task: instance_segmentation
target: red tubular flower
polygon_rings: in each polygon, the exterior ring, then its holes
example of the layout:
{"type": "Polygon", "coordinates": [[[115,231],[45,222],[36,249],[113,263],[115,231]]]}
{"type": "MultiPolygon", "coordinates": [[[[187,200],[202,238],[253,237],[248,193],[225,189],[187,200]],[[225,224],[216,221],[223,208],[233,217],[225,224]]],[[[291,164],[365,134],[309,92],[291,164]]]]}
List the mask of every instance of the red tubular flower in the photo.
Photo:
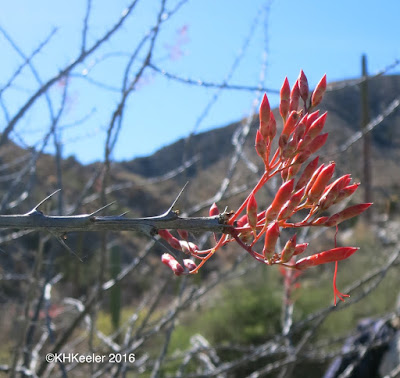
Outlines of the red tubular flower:
{"type": "Polygon", "coordinates": [[[247,214],[248,222],[251,228],[254,230],[256,229],[257,221],[257,203],[253,194],[251,194],[248,200],[247,205],[247,214]]]}
{"type": "Polygon", "coordinates": [[[299,87],[299,91],[300,95],[304,102],[305,104],[308,98],[309,92],[309,90],[308,81],[305,74],[304,73],[302,69],[300,72],[300,74],[298,79],[299,87]]]}
{"type": "Polygon", "coordinates": [[[283,249],[281,255],[281,261],[282,263],[286,263],[290,261],[290,260],[294,254],[296,246],[296,233],[292,238],[288,240],[283,249]]]}
{"type": "Polygon", "coordinates": [[[320,198],[326,187],[334,172],[335,166],[335,162],[331,163],[323,169],[321,171],[307,194],[309,200],[313,203],[320,198]]]}
{"type": "Polygon", "coordinates": [[[361,203],[363,204],[359,204],[351,206],[333,215],[326,221],[324,225],[328,227],[335,226],[340,223],[346,220],[354,217],[361,214],[363,212],[369,208],[372,204],[373,203],[361,203]]]}
{"type": "Polygon", "coordinates": [[[268,223],[270,220],[275,219],[279,212],[281,208],[285,203],[291,196],[293,191],[294,183],[294,179],[291,179],[291,180],[284,183],[278,190],[273,201],[267,210],[266,215],[266,222],[268,223]]]}
{"type": "Polygon", "coordinates": [[[184,268],[178,262],[174,257],[167,253],[164,253],[161,258],[162,263],[163,263],[171,269],[174,273],[174,274],[178,276],[184,273],[184,268]]]}
{"type": "Polygon", "coordinates": [[[302,270],[309,268],[309,267],[331,262],[335,262],[335,270],[333,279],[334,301],[334,305],[336,305],[336,297],[337,297],[344,302],[344,297],[348,297],[349,295],[341,293],[337,288],[336,283],[337,273],[338,261],[346,259],[356,252],[360,248],[352,247],[339,247],[333,249],[316,254],[299,260],[294,266],[296,268],[302,270]]]}
{"type": "Polygon", "coordinates": [[[298,260],[294,266],[295,268],[303,270],[313,266],[315,266],[331,262],[334,262],[346,259],[356,252],[360,248],[354,247],[338,247],[332,249],[315,254],[298,260]]]}
{"type": "Polygon", "coordinates": [[[269,260],[271,259],[275,251],[275,246],[280,233],[279,230],[279,226],[277,222],[274,222],[268,226],[265,234],[265,238],[263,251],[262,253],[264,257],[265,258],[269,260]]]}
{"type": "Polygon", "coordinates": [[[327,85],[326,78],[326,73],[319,82],[316,87],[312,95],[311,99],[311,103],[312,107],[318,106],[317,105],[321,102],[323,97],[326,90],[327,85]]]}
{"type": "Polygon", "coordinates": [[[286,77],[280,91],[280,106],[279,108],[282,119],[285,121],[288,113],[289,112],[290,102],[290,88],[289,83],[287,77],[286,77]]]}

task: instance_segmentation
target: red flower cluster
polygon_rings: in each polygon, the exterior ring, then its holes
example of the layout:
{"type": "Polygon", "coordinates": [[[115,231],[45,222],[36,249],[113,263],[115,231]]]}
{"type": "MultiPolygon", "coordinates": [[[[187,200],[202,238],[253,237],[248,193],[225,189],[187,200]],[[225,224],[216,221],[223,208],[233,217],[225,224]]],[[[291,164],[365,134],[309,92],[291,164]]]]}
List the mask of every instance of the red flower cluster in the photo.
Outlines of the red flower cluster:
{"type": "MultiPolygon", "coordinates": [[[[264,162],[265,170],[262,176],[241,206],[227,221],[227,225],[231,226],[230,232],[221,236],[213,248],[200,251],[194,244],[187,241],[187,235],[182,240],[178,240],[167,231],[160,231],[160,235],[175,249],[182,251],[198,260],[198,266],[190,259],[183,260],[186,269],[168,254],[163,254],[162,261],[171,268],[176,275],[193,273],[197,273],[201,267],[219,248],[230,242],[236,242],[257,260],[268,265],[278,264],[282,266],[300,271],[316,265],[332,262],[336,262],[334,281],[334,303],[338,296],[342,301],[344,296],[336,288],[337,261],[345,259],[352,255],[358,248],[354,247],[341,247],[328,250],[294,261],[293,257],[304,252],[309,243],[296,244],[296,234],[289,239],[281,251],[275,249],[281,229],[294,229],[302,227],[331,227],[360,214],[369,207],[371,203],[354,205],[332,215],[322,215],[331,207],[352,195],[358,187],[360,183],[351,183],[351,178],[349,174],[343,176],[330,183],[335,169],[335,162],[318,165],[318,155],[303,168],[304,163],[325,144],[328,134],[322,133],[328,113],[320,114],[315,108],[322,100],[326,87],[326,75],[320,80],[310,97],[308,83],[305,75],[302,70],[292,90],[286,77],[281,89],[279,110],[283,121],[283,127],[278,140],[278,145],[271,158],[271,152],[273,141],[277,133],[276,121],[265,94],[262,100],[259,113],[260,121],[255,140],[255,148],[257,153],[264,162]],[[257,192],[273,177],[280,174],[282,182],[269,206],[260,211],[256,199],[257,192]],[[254,251],[256,243],[263,240],[263,248],[261,252],[254,251]],[[300,217],[301,221],[291,221],[294,214],[300,217]],[[300,101],[303,105],[299,111],[300,101]]],[[[214,203],[210,210],[210,216],[219,214],[218,207],[214,203]]]]}

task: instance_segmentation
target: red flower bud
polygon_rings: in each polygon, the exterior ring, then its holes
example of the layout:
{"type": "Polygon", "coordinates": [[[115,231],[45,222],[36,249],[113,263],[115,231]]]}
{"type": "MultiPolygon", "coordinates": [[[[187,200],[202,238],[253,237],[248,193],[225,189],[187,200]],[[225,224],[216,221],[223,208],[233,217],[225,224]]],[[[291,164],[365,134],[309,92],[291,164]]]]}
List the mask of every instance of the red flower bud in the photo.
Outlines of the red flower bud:
{"type": "Polygon", "coordinates": [[[294,130],[297,123],[299,119],[299,113],[296,111],[292,111],[287,119],[285,123],[282,131],[282,135],[289,136],[294,130]]]}
{"type": "Polygon", "coordinates": [[[248,200],[247,205],[247,212],[248,222],[251,228],[254,230],[256,229],[257,221],[257,203],[253,194],[251,194],[248,200]]]}
{"type": "Polygon", "coordinates": [[[301,151],[305,150],[307,146],[311,143],[316,136],[319,135],[323,128],[324,127],[327,116],[327,112],[325,112],[313,122],[306,132],[303,138],[299,143],[299,151],[301,151]]]}
{"type": "Polygon", "coordinates": [[[312,140],[309,144],[307,148],[307,151],[309,151],[310,155],[314,153],[321,148],[325,144],[328,137],[328,133],[323,134],[319,135],[312,140]]]}
{"type": "Polygon", "coordinates": [[[282,263],[286,263],[291,259],[294,254],[296,246],[296,233],[292,238],[288,240],[283,249],[281,255],[281,261],[282,263]]]}
{"type": "Polygon", "coordinates": [[[256,135],[255,144],[255,148],[257,153],[264,161],[265,163],[266,159],[266,152],[267,148],[266,147],[266,143],[259,129],[258,128],[256,135]]]}
{"type": "Polygon", "coordinates": [[[319,110],[317,110],[307,115],[306,123],[307,129],[311,126],[311,125],[319,116],[319,110]]]}
{"type": "Polygon", "coordinates": [[[298,79],[299,85],[299,89],[300,95],[304,102],[306,102],[308,98],[309,92],[308,80],[307,80],[306,76],[303,71],[302,69],[300,72],[300,74],[298,79]]]}
{"type": "Polygon", "coordinates": [[[184,240],[188,240],[189,236],[189,234],[187,230],[177,230],[178,233],[180,237],[184,240]]]}
{"type": "Polygon", "coordinates": [[[352,206],[349,207],[333,215],[325,222],[325,226],[335,226],[340,223],[346,220],[354,217],[360,214],[369,208],[372,204],[373,203],[362,203],[364,204],[359,204],[352,206]]]}
{"type": "Polygon", "coordinates": [[[335,162],[331,163],[323,169],[321,171],[315,181],[310,190],[307,194],[309,200],[313,203],[320,198],[333,174],[335,169],[335,162]]]}
{"type": "Polygon", "coordinates": [[[270,105],[266,94],[265,92],[260,106],[259,111],[260,122],[265,122],[267,125],[270,119],[270,105]]]}
{"type": "Polygon", "coordinates": [[[303,187],[294,194],[291,197],[281,209],[278,215],[277,219],[279,220],[288,219],[293,213],[295,209],[299,204],[304,194],[305,188],[303,187]]]}
{"type": "Polygon", "coordinates": [[[357,189],[360,184],[361,183],[356,183],[347,186],[341,190],[336,198],[333,203],[334,204],[338,203],[352,195],[357,189]]]}
{"type": "Polygon", "coordinates": [[[212,206],[210,207],[209,214],[210,217],[215,216],[220,214],[220,213],[217,206],[215,202],[214,202],[212,206]]]}
{"type": "Polygon", "coordinates": [[[349,183],[351,179],[351,175],[347,173],[347,175],[342,176],[335,181],[327,187],[323,194],[318,203],[318,205],[321,210],[325,210],[327,209],[332,205],[342,189],[349,183]]]}
{"type": "Polygon", "coordinates": [[[279,212],[281,208],[285,203],[291,196],[293,191],[294,181],[294,179],[291,179],[291,180],[284,183],[282,185],[278,190],[273,201],[267,210],[266,215],[266,222],[268,222],[273,219],[275,219],[279,212]]]}
{"type": "Polygon", "coordinates": [[[297,244],[295,248],[294,254],[293,255],[295,256],[300,254],[304,252],[308,246],[310,244],[308,243],[300,243],[302,244],[297,244]]]}
{"type": "Polygon", "coordinates": [[[319,82],[316,87],[312,95],[311,101],[311,105],[314,107],[318,105],[322,100],[323,97],[326,90],[327,85],[326,78],[326,73],[319,82]]]}
{"type": "Polygon", "coordinates": [[[322,170],[324,168],[324,164],[323,163],[320,167],[313,172],[311,177],[306,184],[305,189],[305,194],[308,195],[309,190],[310,190],[317,178],[319,174],[322,170]]]}
{"type": "Polygon", "coordinates": [[[288,113],[289,112],[290,102],[290,88],[289,83],[287,77],[286,77],[280,91],[280,106],[279,108],[282,119],[285,121],[288,113]]]}
{"type": "Polygon", "coordinates": [[[263,254],[264,258],[271,259],[275,251],[275,246],[280,233],[279,231],[279,227],[277,222],[274,222],[268,226],[266,231],[265,236],[264,246],[262,254],[263,254]]]}
{"type": "Polygon", "coordinates": [[[299,179],[295,187],[296,192],[297,191],[306,185],[309,180],[316,169],[318,165],[319,158],[318,156],[314,159],[307,165],[299,179]]]}
{"type": "Polygon", "coordinates": [[[291,92],[290,101],[289,111],[297,111],[298,109],[299,101],[300,97],[300,93],[298,80],[297,80],[294,85],[291,92]]]}

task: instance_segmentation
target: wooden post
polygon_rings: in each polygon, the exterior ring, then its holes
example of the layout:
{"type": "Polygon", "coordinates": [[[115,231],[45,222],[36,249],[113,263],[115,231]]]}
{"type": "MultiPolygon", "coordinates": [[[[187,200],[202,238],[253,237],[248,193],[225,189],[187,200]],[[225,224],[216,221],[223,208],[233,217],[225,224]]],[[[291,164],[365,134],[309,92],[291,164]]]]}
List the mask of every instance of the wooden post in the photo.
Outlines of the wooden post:
{"type": "MultiPolygon", "coordinates": [[[[366,55],[362,55],[362,78],[365,80],[360,84],[361,98],[361,130],[363,133],[363,185],[365,189],[364,196],[364,202],[372,202],[371,163],[371,133],[365,133],[365,129],[370,120],[368,98],[368,86],[367,59],[366,55]]],[[[364,215],[367,220],[371,220],[371,211],[367,211],[364,215]]]]}

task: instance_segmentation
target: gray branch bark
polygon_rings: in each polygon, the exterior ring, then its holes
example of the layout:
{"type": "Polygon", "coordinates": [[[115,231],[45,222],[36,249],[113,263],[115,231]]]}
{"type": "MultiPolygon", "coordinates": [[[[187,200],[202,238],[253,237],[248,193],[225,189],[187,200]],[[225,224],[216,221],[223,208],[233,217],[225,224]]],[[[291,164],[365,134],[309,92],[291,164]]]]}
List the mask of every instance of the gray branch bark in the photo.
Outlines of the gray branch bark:
{"type": "Polygon", "coordinates": [[[158,216],[141,218],[126,218],[123,216],[97,216],[93,214],[86,214],[70,216],[53,216],[47,215],[35,209],[28,213],[19,215],[0,215],[0,228],[24,230],[28,229],[35,230],[46,230],[58,233],[70,232],[105,231],[138,231],[152,236],[156,235],[159,229],[169,229],[173,230],[182,229],[193,232],[209,231],[214,232],[227,232],[228,226],[224,222],[224,214],[211,217],[180,217],[175,211],[169,211],[164,214],[158,216]]]}

